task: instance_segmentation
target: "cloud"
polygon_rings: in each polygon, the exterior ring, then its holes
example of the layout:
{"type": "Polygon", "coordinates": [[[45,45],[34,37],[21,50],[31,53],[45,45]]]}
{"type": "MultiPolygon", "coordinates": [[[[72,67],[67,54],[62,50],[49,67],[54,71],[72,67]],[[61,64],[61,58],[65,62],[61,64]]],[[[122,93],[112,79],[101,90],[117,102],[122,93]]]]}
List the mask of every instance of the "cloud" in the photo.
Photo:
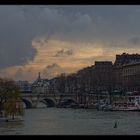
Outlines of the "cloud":
{"type": "Polygon", "coordinates": [[[5,78],[11,78],[11,77],[8,71],[6,70],[0,70],[0,77],[5,78]]]}
{"type": "Polygon", "coordinates": [[[129,43],[133,45],[140,45],[140,37],[133,37],[129,39],[128,42],[129,43]]]}
{"type": "Polygon", "coordinates": [[[52,64],[45,67],[47,68],[43,69],[42,73],[43,77],[44,77],[48,79],[52,78],[60,74],[60,73],[64,73],[65,72],[58,64],[54,63],[52,64]]]}
{"type": "MultiPolygon", "coordinates": [[[[138,18],[140,13],[139,6],[99,6],[91,5],[80,6],[75,5],[67,6],[53,6],[49,5],[43,6],[8,6],[0,5],[0,20],[1,18],[0,27],[0,69],[4,71],[4,69],[9,68],[9,74],[11,70],[11,67],[22,66],[27,66],[23,69],[18,71],[16,78],[20,78],[20,73],[22,78],[28,78],[29,74],[28,69],[32,66],[35,72],[39,72],[47,65],[58,64],[58,66],[66,71],[73,71],[84,66],[91,64],[95,57],[99,59],[98,57],[107,59],[111,58],[113,59],[114,57],[110,55],[112,50],[114,55],[115,53],[123,51],[129,52],[131,48],[133,48],[132,52],[138,51],[139,41],[140,28],[139,27],[140,23],[140,19],[138,18]],[[105,49],[109,51],[109,53],[104,53],[105,49]],[[24,70],[27,75],[24,75],[24,70]],[[120,50],[115,52],[113,50],[120,50]]],[[[17,70],[15,68],[15,73],[17,70]]]]}
{"type": "Polygon", "coordinates": [[[21,65],[28,63],[29,60],[33,60],[34,57],[36,53],[36,51],[31,45],[31,40],[32,38],[29,27],[27,26],[23,16],[21,12],[17,7],[13,6],[14,7],[6,6],[0,6],[0,18],[2,19],[0,25],[0,55],[0,68],[5,68],[10,66],[21,65]]]}
{"type": "Polygon", "coordinates": [[[31,81],[36,78],[35,77],[37,74],[33,72],[34,70],[32,68],[28,69],[25,70],[24,68],[21,68],[17,69],[17,70],[14,76],[15,81],[16,80],[22,80],[20,79],[25,80],[31,81]]]}
{"type": "Polygon", "coordinates": [[[122,48],[121,46],[116,48],[111,47],[106,44],[99,43],[86,43],[76,42],[78,43],[67,41],[56,40],[52,40],[44,41],[42,38],[42,41],[33,42],[33,46],[37,49],[37,54],[33,61],[30,61],[27,65],[21,66],[10,67],[10,68],[0,70],[0,76],[5,76],[9,75],[9,77],[12,77],[16,80],[27,80],[32,81],[36,79],[39,71],[40,73],[41,71],[41,77],[44,78],[49,78],[49,79],[58,75],[65,72],[66,73],[72,73],[78,71],[78,70],[88,66],[94,65],[95,60],[96,61],[112,61],[114,62],[116,53],[117,54],[122,54],[122,52],[132,53],[139,52],[140,52],[140,48],[134,48],[128,47],[126,46],[122,48]],[[63,55],[63,57],[54,57],[58,51],[66,52],[69,50],[73,50],[74,53],[68,57],[70,55],[63,55]]]}
{"type": "Polygon", "coordinates": [[[72,49],[68,50],[66,50],[62,49],[62,50],[56,52],[55,56],[54,54],[55,57],[68,56],[73,55],[73,50],[72,49]]]}
{"type": "Polygon", "coordinates": [[[72,49],[70,50],[65,51],[65,54],[70,55],[74,54],[73,53],[73,50],[72,49]]]}

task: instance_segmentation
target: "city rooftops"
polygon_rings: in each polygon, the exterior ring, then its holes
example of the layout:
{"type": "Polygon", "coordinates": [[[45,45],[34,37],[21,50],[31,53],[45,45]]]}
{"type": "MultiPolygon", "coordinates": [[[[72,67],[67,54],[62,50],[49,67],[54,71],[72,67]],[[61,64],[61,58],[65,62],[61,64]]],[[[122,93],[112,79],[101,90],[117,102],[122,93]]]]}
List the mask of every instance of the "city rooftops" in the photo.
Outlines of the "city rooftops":
{"type": "Polygon", "coordinates": [[[104,65],[102,64],[107,65],[109,65],[107,64],[112,65],[112,61],[95,61],[95,65],[104,65]]]}
{"type": "Polygon", "coordinates": [[[140,54],[137,53],[135,54],[121,53],[123,54],[119,55],[117,53],[116,58],[116,59],[114,64],[117,65],[121,66],[125,64],[127,64],[133,62],[133,61],[138,62],[140,61],[140,54]]]}
{"type": "Polygon", "coordinates": [[[133,61],[127,64],[124,64],[121,66],[125,67],[129,66],[140,65],[140,61],[138,62],[133,61]]]}

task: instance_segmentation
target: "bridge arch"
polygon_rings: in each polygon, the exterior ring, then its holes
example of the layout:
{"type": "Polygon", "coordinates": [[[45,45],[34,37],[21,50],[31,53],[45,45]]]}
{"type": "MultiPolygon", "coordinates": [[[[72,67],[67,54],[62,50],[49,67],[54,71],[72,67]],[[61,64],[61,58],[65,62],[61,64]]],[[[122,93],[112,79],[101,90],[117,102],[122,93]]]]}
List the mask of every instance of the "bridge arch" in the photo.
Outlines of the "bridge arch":
{"type": "Polygon", "coordinates": [[[25,104],[26,105],[26,109],[31,108],[32,108],[32,105],[31,101],[27,100],[29,99],[22,98],[22,100],[25,104]]]}
{"type": "Polygon", "coordinates": [[[74,106],[79,104],[75,101],[76,100],[69,98],[71,99],[64,99],[60,101],[62,102],[59,102],[59,106],[62,107],[72,107],[74,104],[74,106]]]}
{"type": "Polygon", "coordinates": [[[77,103],[75,100],[70,98],[71,99],[64,99],[64,103],[68,104],[77,103]]]}
{"type": "Polygon", "coordinates": [[[46,104],[47,107],[55,107],[56,105],[56,103],[53,99],[49,98],[45,98],[40,101],[41,102],[43,103],[46,104]]]}

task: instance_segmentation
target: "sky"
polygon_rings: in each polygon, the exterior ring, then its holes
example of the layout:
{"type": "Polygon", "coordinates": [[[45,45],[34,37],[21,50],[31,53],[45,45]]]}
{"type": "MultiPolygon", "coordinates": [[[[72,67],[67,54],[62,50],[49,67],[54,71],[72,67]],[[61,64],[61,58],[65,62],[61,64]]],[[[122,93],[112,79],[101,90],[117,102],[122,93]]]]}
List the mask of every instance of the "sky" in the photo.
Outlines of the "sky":
{"type": "Polygon", "coordinates": [[[110,61],[115,62],[115,54],[122,54],[123,52],[130,53],[140,53],[140,6],[136,5],[70,5],[18,5],[20,6],[12,5],[1,5],[0,8],[0,68],[0,77],[7,78],[11,78],[15,80],[23,80],[34,81],[37,77],[39,72],[41,72],[41,77],[49,79],[54,77],[62,73],[73,73],[85,67],[93,65],[95,61],[110,61]]]}

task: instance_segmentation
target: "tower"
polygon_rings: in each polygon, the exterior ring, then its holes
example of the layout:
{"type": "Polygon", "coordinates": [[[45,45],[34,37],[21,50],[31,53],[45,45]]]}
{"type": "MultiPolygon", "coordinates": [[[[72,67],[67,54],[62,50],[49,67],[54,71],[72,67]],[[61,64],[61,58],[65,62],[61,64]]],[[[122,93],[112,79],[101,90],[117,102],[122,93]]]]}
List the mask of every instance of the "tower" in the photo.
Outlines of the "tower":
{"type": "Polygon", "coordinates": [[[38,74],[38,80],[40,80],[41,79],[40,72],[38,74]]]}

